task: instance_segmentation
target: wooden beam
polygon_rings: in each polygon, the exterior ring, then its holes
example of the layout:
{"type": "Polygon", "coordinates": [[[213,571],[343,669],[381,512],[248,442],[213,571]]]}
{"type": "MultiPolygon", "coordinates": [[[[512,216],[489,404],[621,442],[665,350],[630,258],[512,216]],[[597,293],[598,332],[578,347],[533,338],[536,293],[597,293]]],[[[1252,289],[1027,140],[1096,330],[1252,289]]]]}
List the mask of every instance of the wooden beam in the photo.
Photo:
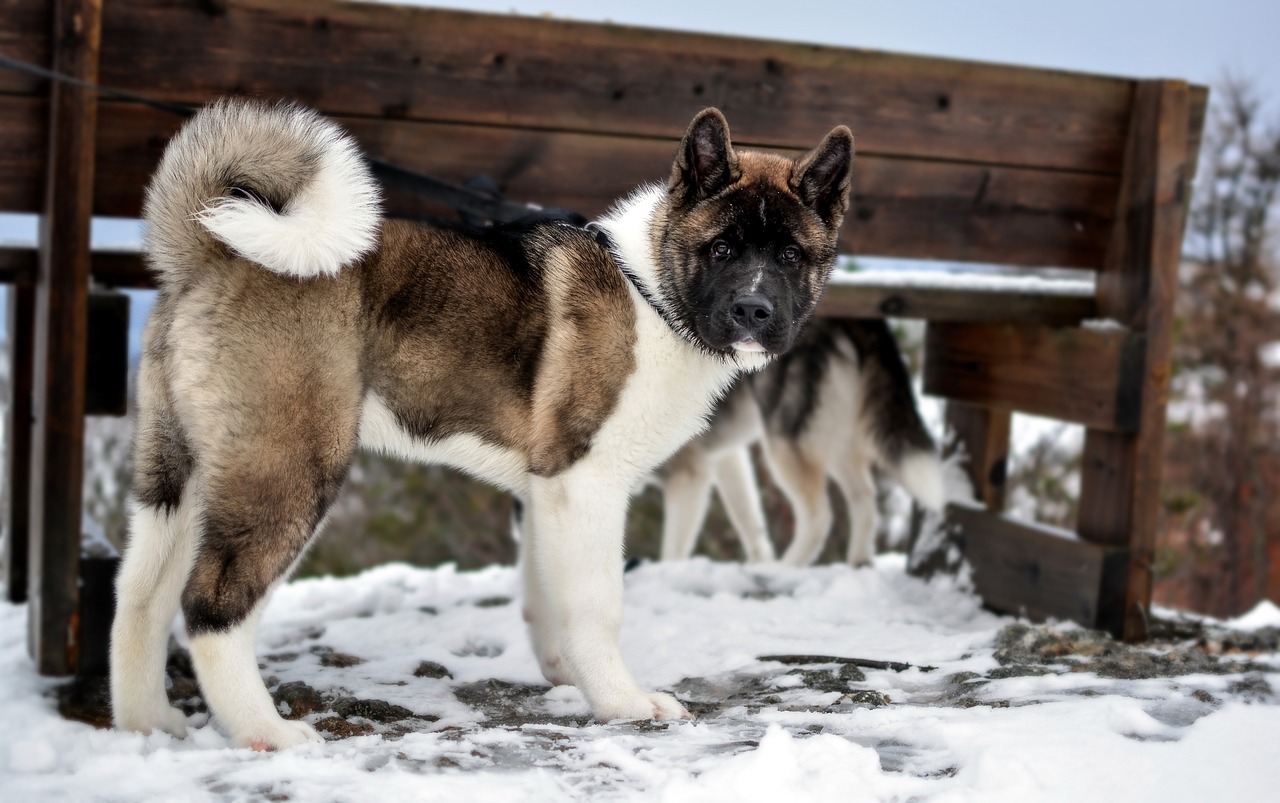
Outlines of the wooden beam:
{"type": "Polygon", "coordinates": [[[5,527],[6,541],[4,574],[8,600],[16,604],[28,599],[29,528],[32,420],[32,403],[35,293],[31,286],[8,288],[7,320],[10,367],[8,408],[6,415],[8,494],[8,520],[5,527]]]}
{"type": "MultiPolygon", "coordinates": [[[[900,155],[1119,173],[1133,82],[1110,77],[804,44],[525,17],[318,0],[228,0],[179,4],[162,0],[113,0],[106,24],[103,77],[106,84],[195,104],[229,92],[289,96],[336,114],[672,138],[701,107],[716,104],[729,114],[737,142],[780,147],[808,147],[836,122],[852,125],[862,154],[900,155]]],[[[48,40],[39,9],[24,0],[0,0],[0,52],[47,64],[48,40]]],[[[0,72],[0,90],[33,94],[38,80],[0,72]]]]}
{"type": "Polygon", "coordinates": [[[1086,435],[1078,525],[1082,536],[1097,543],[1126,546],[1132,558],[1114,596],[1122,597],[1123,636],[1132,640],[1146,637],[1152,586],[1152,568],[1159,511],[1159,494],[1169,382],[1173,316],[1181,244],[1195,154],[1188,141],[1186,120],[1192,115],[1188,87],[1177,81],[1152,81],[1139,84],[1132,114],[1121,194],[1104,273],[1099,276],[1099,312],[1143,334],[1145,369],[1141,372],[1140,399],[1136,431],[1122,435],[1091,431],[1086,435]]]}
{"type": "MultiPolygon", "coordinates": [[[[93,91],[57,83],[51,88],[48,163],[44,212],[40,227],[40,253],[35,290],[36,304],[34,419],[30,522],[30,646],[40,674],[61,675],[73,673],[78,665],[80,555],[90,232],[97,98],[93,91]]],[[[97,81],[102,0],[55,0],[53,69],[89,82],[97,81]]]]}
{"type": "MultiPolygon", "coordinates": [[[[1114,176],[860,155],[855,159],[854,206],[841,233],[844,252],[912,258],[1100,268],[1119,184],[1114,176]]],[[[429,123],[338,117],[369,152],[400,165],[460,184],[480,172],[494,177],[509,198],[572,209],[594,217],[639,185],[667,175],[676,147],[675,140],[570,133],[523,128],[429,123]]],[[[174,115],[125,103],[103,102],[97,147],[99,168],[94,210],[101,215],[135,217],[140,213],[143,190],[169,138],[183,121],[174,115]]],[[[32,99],[0,96],[0,118],[11,121],[0,127],[0,164],[8,178],[0,187],[0,210],[31,211],[39,195],[39,159],[3,163],[5,153],[27,153],[43,134],[44,126],[29,108],[40,104],[32,99]]],[[[387,193],[386,208],[391,215],[431,214],[452,217],[454,213],[401,190],[387,193]]]]}
{"type": "Polygon", "coordinates": [[[996,324],[939,324],[930,322],[926,334],[924,391],[950,399],[999,409],[1021,411],[1079,423],[1108,431],[1132,431],[1137,425],[1143,357],[1146,345],[1142,335],[1120,330],[1033,327],[996,324]]]}
{"type": "Polygon", "coordinates": [[[1050,618],[1067,619],[1086,626],[1110,629],[1118,635],[1117,622],[1111,619],[1106,591],[1115,575],[1128,564],[1125,550],[1100,546],[1078,539],[1070,532],[994,514],[977,507],[953,503],[947,510],[948,521],[955,525],[957,538],[972,569],[975,589],[986,605],[998,611],[1023,615],[1035,620],[1050,618]]]}

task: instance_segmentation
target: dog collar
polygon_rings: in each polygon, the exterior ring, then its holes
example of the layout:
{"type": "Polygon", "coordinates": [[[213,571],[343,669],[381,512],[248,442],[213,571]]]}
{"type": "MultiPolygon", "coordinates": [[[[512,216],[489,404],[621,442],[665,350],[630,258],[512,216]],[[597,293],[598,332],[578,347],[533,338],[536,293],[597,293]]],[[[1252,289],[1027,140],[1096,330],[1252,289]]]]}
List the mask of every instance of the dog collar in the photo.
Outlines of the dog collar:
{"type": "Polygon", "coordinates": [[[665,306],[660,304],[649,289],[626,263],[606,230],[596,222],[590,222],[585,227],[588,232],[592,233],[599,245],[609,252],[615,264],[653,311],[675,332],[688,340],[685,327],[673,318],[665,306]]]}

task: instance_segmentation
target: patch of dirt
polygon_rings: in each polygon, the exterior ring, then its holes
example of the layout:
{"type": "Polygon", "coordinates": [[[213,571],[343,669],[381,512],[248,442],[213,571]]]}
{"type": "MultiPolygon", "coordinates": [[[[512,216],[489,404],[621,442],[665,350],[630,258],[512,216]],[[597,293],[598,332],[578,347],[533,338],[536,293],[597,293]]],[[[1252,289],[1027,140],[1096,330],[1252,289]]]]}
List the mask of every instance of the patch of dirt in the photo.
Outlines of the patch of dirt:
{"type": "Polygon", "coordinates": [[[106,677],[93,677],[91,678],[77,678],[56,688],[57,707],[60,715],[66,719],[83,722],[99,729],[109,729],[112,725],[112,716],[109,684],[106,677]]]}
{"type": "Polygon", "coordinates": [[[347,668],[357,666],[367,662],[364,659],[337,651],[330,647],[322,645],[317,645],[310,648],[311,653],[317,655],[322,666],[336,668],[347,668]]]}
{"type": "Polygon", "coordinates": [[[447,668],[437,662],[422,660],[412,674],[416,677],[440,679],[441,678],[452,679],[452,675],[447,668]]]}
{"type": "MultiPolygon", "coordinates": [[[[1143,679],[1173,677],[1195,674],[1235,674],[1266,671],[1266,667],[1247,660],[1232,660],[1221,657],[1223,649],[1209,649],[1210,644],[1222,644],[1202,629],[1197,633],[1182,629],[1166,628],[1160,633],[1167,638],[1140,644],[1129,644],[1117,641],[1105,632],[1083,629],[1057,630],[1049,626],[1018,623],[1004,627],[997,636],[994,657],[1002,666],[987,673],[989,679],[1071,672],[1090,672],[1106,678],[1127,679],[1143,679]]],[[[1252,643],[1235,634],[1238,640],[1230,643],[1252,643]]]]}
{"type": "Polygon", "coordinates": [[[536,685],[513,683],[496,679],[490,679],[478,682],[458,685],[454,689],[455,698],[479,711],[485,716],[484,725],[490,727],[500,726],[519,727],[531,723],[572,727],[581,727],[592,721],[588,715],[561,717],[548,716],[543,711],[542,698],[549,687],[536,685]]]}
{"type": "Polygon", "coordinates": [[[337,716],[330,716],[317,721],[314,726],[320,732],[331,735],[333,739],[338,740],[371,734],[375,732],[374,726],[367,723],[354,723],[337,716]]]}
{"type": "Polygon", "coordinates": [[[282,716],[289,719],[300,719],[310,714],[326,710],[328,706],[319,692],[302,681],[295,681],[279,685],[272,693],[272,698],[279,710],[282,705],[287,706],[287,713],[282,712],[282,716]]]}

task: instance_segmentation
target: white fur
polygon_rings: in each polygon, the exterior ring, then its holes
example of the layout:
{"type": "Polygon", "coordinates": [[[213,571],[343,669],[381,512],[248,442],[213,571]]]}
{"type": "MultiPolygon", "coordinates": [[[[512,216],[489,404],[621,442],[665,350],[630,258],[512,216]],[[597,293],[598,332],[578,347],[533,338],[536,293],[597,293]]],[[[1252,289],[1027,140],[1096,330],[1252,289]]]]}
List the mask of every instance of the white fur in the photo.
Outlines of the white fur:
{"type": "Polygon", "coordinates": [[[381,451],[401,459],[427,464],[440,464],[464,471],[478,478],[522,495],[527,485],[525,460],[517,453],[486,442],[472,434],[460,434],[430,442],[415,437],[401,427],[395,415],[375,392],[366,397],[362,412],[358,439],[362,447],[381,451]]]}
{"type": "Polygon", "coordinates": [[[211,201],[196,215],[201,224],[238,254],[280,274],[300,278],[336,275],[343,267],[372,249],[377,242],[380,192],[354,141],[334,124],[316,116],[289,116],[285,136],[307,138],[320,155],[320,164],[312,180],[291,199],[279,213],[251,199],[225,196],[211,201]]]}
{"type": "MultiPolygon", "coordinates": [[[[775,560],[775,552],[769,537],[762,504],[749,449],[742,447],[734,450],[719,458],[715,465],[715,485],[728,516],[743,545],[746,563],[769,562],[775,560]]],[[[685,553],[685,559],[693,553],[691,546],[685,553]]]]}
{"type": "Polygon", "coordinates": [[[940,512],[947,501],[941,461],[935,453],[926,451],[918,451],[905,456],[901,462],[898,475],[901,482],[911,495],[927,508],[935,512],[940,512]]]}
{"type": "Polygon", "coordinates": [[[305,722],[286,720],[281,717],[262,681],[255,654],[255,639],[258,622],[270,596],[269,591],[258,604],[254,612],[238,625],[228,631],[196,634],[190,637],[190,651],[204,698],[220,723],[226,728],[234,746],[258,749],[284,749],[309,742],[323,741],[316,731],[305,722]]]}
{"type": "Polygon", "coordinates": [[[181,737],[187,732],[184,713],[169,705],[165,689],[165,669],[169,635],[193,561],[198,538],[199,511],[186,493],[171,514],[131,503],[130,538],[117,583],[117,610],[112,629],[110,648],[110,682],[114,724],[119,728],[147,733],[157,729],[181,737]]]}
{"type": "MultiPolygon", "coordinates": [[[[643,691],[625,665],[617,645],[622,613],[622,550],[626,508],[630,495],[653,469],[704,428],[711,406],[745,364],[762,368],[767,357],[746,354],[738,365],[706,355],[674,332],[634,288],[630,290],[636,313],[635,369],[625,384],[614,411],[596,434],[591,452],[568,470],[554,477],[530,477],[530,526],[525,546],[526,576],[535,586],[526,593],[534,647],[544,667],[560,668],[581,689],[598,719],[685,718],[688,714],[670,695],[643,691]]],[[[651,252],[650,235],[656,209],[665,196],[659,187],[647,187],[635,193],[601,221],[624,264],[657,299],[657,266],[651,252]]]]}

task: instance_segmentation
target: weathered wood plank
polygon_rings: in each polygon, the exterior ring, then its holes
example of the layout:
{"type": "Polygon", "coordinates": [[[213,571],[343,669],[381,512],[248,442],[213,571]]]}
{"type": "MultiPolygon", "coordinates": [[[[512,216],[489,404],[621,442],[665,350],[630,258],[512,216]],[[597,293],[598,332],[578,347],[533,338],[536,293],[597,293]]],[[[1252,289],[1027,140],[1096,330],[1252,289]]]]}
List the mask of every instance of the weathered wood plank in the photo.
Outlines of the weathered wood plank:
{"type": "Polygon", "coordinates": [[[1107,431],[1132,431],[1137,425],[1144,336],[1123,331],[1033,327],[998,324],[941,324],[931,322],[926,333],[924,391],[951,399],[994,408],[1026,412],[1080,423],[1107,431]]]}
{"type": "Polygon", "coordinates": [[[1127,545],[1132,558],[1116,596],[1123,596],[1123,634],[1137,640],[1146,636],[1151,596],[1155,538],[1160,507],[1159,494],[1169,380],[1174,301],[1182,235],[1196,153],[1189,143],[1185,123],[1191,101],[1187,87],[1177,81],[1140,83],[1131,122],[1123,184],[1105,270],[1099,277],[1099,312],[1143,333],[1145,369],[1140,373],[1140,404],[1137,431],[1122,437],[1092,432],[1086,436],[1078,527],[1082,536],[1099,543],[1127,545]]]}
{"type": "Polygon", "coordinates": [[[895,287],[888,283],[872,285],[846,284],[832,281],[819,307],[818,314],[830,317],[871,318],[890,317],[949,322],[979,322],[1034,323],[1052,326],[1072,325],[1096,316],[1096,303],[1092,296],[985,290],[914,285],[895,287]]]}
{"type": "Polygon", "coordinates": [[[1072,533],[991,513],[978,507],[954,503],[947,510],[948,519],[957,526],[957,538],[972,569],[974,588],[987,606],[999,611],[1024,615],[1034,620],[1050,618],[1068,619],[1089,627],[1105,627],[1112,625],[1105,605],[1104,584],[1126,560],[1125,550],[1104,547],[1076,539],[1072,533]]]}
{"type": "MultiPolygon", "coordinates": [[[[64,675],[74,672],[78,662],[79,576],[85,395],[85,362],[88,310],[89,259],[97,99],[93,91],[55,84],[51,95],[45,212],[41,220],[39,260],[35,290],[34,420],[30,506],[30,647],[41,674],[64,675]]],[[[59,71],[89,81],[97,80],[102,0],[55,0],[53,67],[59,71]]]]}
{"type": "MultiPolygon", "coordinates": [[[[235,0],[213,3],[176,3],[165,0],[114,0],[106,24],[102,78],[109,85],[187,102],[202,102],[229,91],[289,96],[317,106],[329,113],[672,138],[682,133],[684,123],[705,105],[718,105],[729,114],[739,141],[780,147],[807,147],[837,122],[853,126],[862,154],[904,155],[1118,173],[1134,82],[1101,76],[783,42],[435,9],[293,0],[235,0]]],[[[29,1],[0,0],[6,25],[0,36],[2,51],[40,64],[47,63],[46,29],[29,1]]],[[[0,91],[34,92],[32,79],[0,73],[0,91]]]]}
{"type": "MultiPolygon", "coordinates": [[[[7,295],[7,314],[9,365],[9,396],[6,417],[8,500],[4,574],[8,602],[23,603],[28,598],[30,481],[31,472],[32,404],[35,293],[31,286],[9,288],[7,295]]],[[[33,262],[35,254],[30,251],[33,262]]]]}
{"type": "MultiPolygon", "coordinates": [[[[1113,177],[860,156],[855,161],[855,204],[842,232],[842,248],[850,253],[914,258],[1098,268],[1101,264],[1118,184],[1113,177]]],[[[608,137],[513,128],[497,128],[340,118],[373,154],[406,167],[459,183],[480,172],[495,177],[509,198],[572,209],[594,217],[639,184],[664,177],[674,152],[674,143],[638,137],[608,137]]],[[[137,216],[144,186],[168,139],[182,121],[162,112],[114,102],[102,104],[95,211],[100,215],[137,216]]],[[[0,154],[33,152],[44,129],[29,107],[34,100],[0,96],[0,114],[13,122],[0,128],[0,154]]],[[[0,185],[0,210],[31,211],[39,196],[40,160],[0,162],[10,178],[0,185]]],[[[401,215],[452,214],[405,192],[393,191],[387,197],[388,212],[401,215]]]]}
{"type": "Polygon", "coordinates": [[[708,104],[721,107],[733,122],[736,139],[779,147],[806,147],[839,122],[854,126],[861,152],[1117,171],[1132,84],[1114,79],[777,42],[447,10],[292,0],[239,0],[203,6],[151,0],[116,0],[108,20],[103,75],[109,84],[196,103],[227,91],[289,95],[331,113],[671,138],[680,136],[688,119],[708,104]]]}

